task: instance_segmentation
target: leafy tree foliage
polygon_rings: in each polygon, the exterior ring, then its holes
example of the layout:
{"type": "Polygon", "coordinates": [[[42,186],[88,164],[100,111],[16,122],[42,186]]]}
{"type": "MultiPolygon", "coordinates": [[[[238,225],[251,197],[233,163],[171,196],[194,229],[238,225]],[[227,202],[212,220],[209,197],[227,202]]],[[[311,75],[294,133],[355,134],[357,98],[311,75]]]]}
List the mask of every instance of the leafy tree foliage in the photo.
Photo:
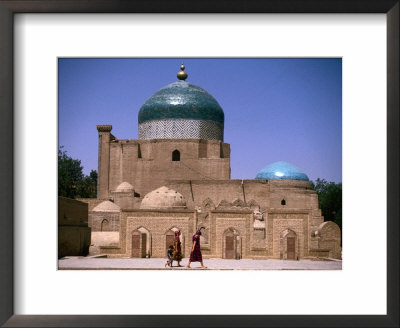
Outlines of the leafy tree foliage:
{"type": "Polygon", "coordinates": [[[80,160],[73,159],[67,155],[67,152],[63,150],[63,147],[61,146],[58,151],[58,195],[71,198],[75,198],[77,194],[77,188],[78,184],[82,181],[83,177],[83,168],[80,160]]]}
{"type": "Polygon", "coordinates": [[[60,146],[58,153],[58,195],[70,198],[95,198],[97,194],[97,172],[93,169],[88,177],[83,174],[83,168],[80,160],[74,159],[68,156],[67,152],[63,150],[63,146],[60,146]]]}
{"type": "Polygon", "coordinates": [[[96,198],[97,194],[97,173],[95,170],[91,170],[90,174],[89,176],[85,176],[82,180],[78,185],[77,190],[77,197],[82,198],[96,198]]]}
{"type": "Polygon", "coordinates": [[[313,188],[317,192],[319,201],[319,206],[321,209],[325,221],[332,221],[336,223],[342,229],[342,183],[327,182],[326,180],[318,178],[315,182],[312,182],[313,188]]]}

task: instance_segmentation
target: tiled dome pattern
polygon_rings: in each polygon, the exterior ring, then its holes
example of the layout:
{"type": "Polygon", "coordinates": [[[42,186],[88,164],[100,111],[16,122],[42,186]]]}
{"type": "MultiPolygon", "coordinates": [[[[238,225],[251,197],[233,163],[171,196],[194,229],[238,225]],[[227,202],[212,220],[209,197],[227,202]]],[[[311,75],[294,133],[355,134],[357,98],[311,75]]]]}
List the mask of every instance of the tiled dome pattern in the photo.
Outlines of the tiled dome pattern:
{"type": "Polygon", "coordinates": [[[308,176],[300,170],[291,164],[286,162],[277,162],[267,166],[263,169],[257,174],[256,179],[260,179],[271,180],[277,179],[296,180],[309,181],[308,176]]]}
{"type": "Polygon", "coordinates": [[[168,139],[197,138],[217,140],[223,140],[224,116],[224,112],[216,100],[202,88],[184,81],[179,81],[170,84],[158,91],[146,101],[140,110],[138,115],[139,129],[139,139],[168,139]]]}

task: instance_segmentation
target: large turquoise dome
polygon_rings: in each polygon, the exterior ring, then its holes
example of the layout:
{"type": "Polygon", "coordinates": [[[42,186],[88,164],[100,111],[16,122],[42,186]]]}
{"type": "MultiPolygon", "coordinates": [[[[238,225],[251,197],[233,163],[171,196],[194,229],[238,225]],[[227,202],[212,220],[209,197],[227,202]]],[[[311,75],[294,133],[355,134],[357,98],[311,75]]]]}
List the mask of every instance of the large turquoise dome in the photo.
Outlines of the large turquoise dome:
{"type": "Polygon", "coordinates": [[[139,139],[180,139],[189,138],[219,140],[223,140],[224,117],[224,113],[221,107],[215,99],[205,90],[184,80],[187,76],[185,72],[184,73],[181,65],[182,72],[178,74],[179,81],[170,84],[164,87],[151,96],[143,105],[140,109],[138,116],[139,130],[139,139]],[[180,74],[186,75],[182,78],[180,74]]]}
{"type": "Polygon", "coordinates": [[[291,164],[286,162],[280,162],[276,162],[269,165],[263,169],[257,174],[256,179],[262,179],[269,180],[278,179],[297,180],[310,181],[307,175],[291,164]]]}
{"type": "Polygon", "coordinates": [[[224,122],[224,112],[216,100],[207,92],[201,88],[185,81],[179,81],[170,84],[161,89],[154,94],[144,103],[139,112],[138,118],[139,124],[144,122],[163,119],[191,119],[209,121],[217,123],[223,126],[224,122]]]}

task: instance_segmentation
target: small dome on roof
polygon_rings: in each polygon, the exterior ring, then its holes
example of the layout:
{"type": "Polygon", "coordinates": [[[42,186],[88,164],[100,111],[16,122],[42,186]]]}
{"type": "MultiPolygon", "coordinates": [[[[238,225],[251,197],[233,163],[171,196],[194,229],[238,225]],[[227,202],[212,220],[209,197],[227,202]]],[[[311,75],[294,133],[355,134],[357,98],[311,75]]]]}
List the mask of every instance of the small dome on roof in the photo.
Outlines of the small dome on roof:
{"type": "Polygon", "coordinates": [[[120,207],[114,203],[110,201],[103,201],[98,205],[95,207],[94,207],[92,211],[97,212],[118,212],[120,211],[120,207]]]}
{"type": "Polygon", "coordinates": [[[130,183],[126,182],[122,182],[116,189],[115,191],[118,192],[134,192],[134,188],[133,187],[130,183]]]}
{"type": "Polygon", "coordinates": [[[150,192],[143,198],[140,208],[143,209],[181,209],[186,208],[186,202],[183,196],[179,193],[172,189],[171,189],[164,186],[150,192]]]}
{"type": "Polygon", "coordinates": [[[286,162],[276,162],[269,165],[263,169],[257,174],[256,179],[260,179],[271,180],[275,179],[298,180],[309,181],[308,176],[299,169],[291,164],[286,162]]]}

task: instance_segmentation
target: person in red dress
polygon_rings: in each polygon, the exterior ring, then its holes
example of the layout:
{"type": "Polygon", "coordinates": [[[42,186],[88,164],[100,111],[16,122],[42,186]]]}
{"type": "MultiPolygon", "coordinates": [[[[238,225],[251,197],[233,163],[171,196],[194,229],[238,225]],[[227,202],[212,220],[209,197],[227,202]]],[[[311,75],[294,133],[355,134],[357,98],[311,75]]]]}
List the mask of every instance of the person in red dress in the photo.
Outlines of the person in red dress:
{"type": "Polygon", "coordinates": [[[203,263],[202,254],[201,255],[200,244],[200,239],[201,233],[200,228],[192,238],[193,242],[192,248],[191,252],[189,262],[187,265],[187,268],[191,268],[190,267],[191,262],[200,262],[201,264],[201,268],[204,269],[206,268],[203,263]]]}

